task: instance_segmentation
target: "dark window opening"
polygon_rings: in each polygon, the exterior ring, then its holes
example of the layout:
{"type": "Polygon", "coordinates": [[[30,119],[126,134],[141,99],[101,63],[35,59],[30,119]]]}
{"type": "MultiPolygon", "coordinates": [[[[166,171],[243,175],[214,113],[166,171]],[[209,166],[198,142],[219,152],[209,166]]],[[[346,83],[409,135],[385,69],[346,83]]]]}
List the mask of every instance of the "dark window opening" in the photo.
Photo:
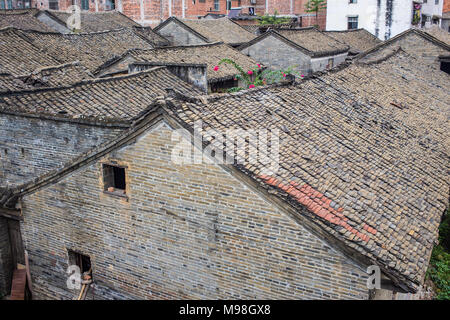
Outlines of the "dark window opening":
{"type": "Polygon", "coordinates": [[[113,192],[117,190],[122,191],[122,193],[125,193],[126,185],[125,172],[125,168],[111,165],[103,164],[103,172],[104,186],[104,190],[107,191],[113,192]]]}
{"type": "Polygon", "coordinates": [[[227,92],[228,89],[233,88],[238,86],[238,81],[233,79],[229,79],[231,80],[227,80],[214,83],[211,83],[211,92],[227,92]]]}
{"type": "Polygon", "coordinates": [[[447,73],[448,74],[450,74],[450,60],[448,61],[441,61],[440,66],[440,70],[447,73]]]}
{"type": "Polygon", "coordinates": [[[49,9],[54,10],[59,10],[59,5],[58,0],[49,0],[49,9]]]}
{"type": "Polygon", "coordinates": [[[81,273],[89,272],[89,274],[92,270],[91,269],[91,261],[89,256],[70,250],[68,250],[69,260],[69,265],[77,265],[80,269],[81,273]]]}
{"type": "Polygon", "coordinates": [[[350,30],[357,29],[358,27],[358,17],[348,17],[348,30],[350,30]]]}
{"type": "Polygon", "coordinates": [[[106,11],[115,10],[116,6],[115,4],[115,0],[106,0],[105,5],[105,9],[106,11]]]}

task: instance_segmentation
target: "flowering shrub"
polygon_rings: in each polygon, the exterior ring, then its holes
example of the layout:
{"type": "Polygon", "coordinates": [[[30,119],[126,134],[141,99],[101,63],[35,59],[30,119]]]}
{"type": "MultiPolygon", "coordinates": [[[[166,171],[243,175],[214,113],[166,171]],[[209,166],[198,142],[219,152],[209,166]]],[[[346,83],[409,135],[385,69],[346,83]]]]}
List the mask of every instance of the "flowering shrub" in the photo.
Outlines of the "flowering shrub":
{"type": "Polygon", "coordinates": [[[214,67],[214,71],[219,70],[221,64],[228,64],[234,67],[239,73],[235,75],[234,80],[242,80],[245,84],[245,88],[239,87],[232,88],[227,91],[232,92],[239,91],[243,89],[250,88],[254,88],[257,86],[261,86],[269,84],[277,83],[286,79],[288,76],[293,75],[302,78],[305,76],[294,70],[295,66],[292,66],[287,69],[283,70],[263,70],[261,65],[257,63],[257,66],[251,70],[244,71],[244,69],[235,62],[233,60],[225,58],[220,61],[217,66],[214,67]]]}

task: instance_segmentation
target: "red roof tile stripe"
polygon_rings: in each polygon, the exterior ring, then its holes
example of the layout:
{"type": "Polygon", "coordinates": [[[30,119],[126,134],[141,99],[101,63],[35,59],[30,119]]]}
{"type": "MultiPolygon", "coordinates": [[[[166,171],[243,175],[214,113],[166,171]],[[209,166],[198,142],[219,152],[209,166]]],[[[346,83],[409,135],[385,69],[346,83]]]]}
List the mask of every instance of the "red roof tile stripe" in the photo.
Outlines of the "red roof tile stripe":
{"type": "MultiPolygon", "coordinates": [[[[260,178],[270,185],[278,188],[284,191],[305,207],[311,212],[323,219],[328,221],[331,223],[344,228],[362,240],[367,242],[370,238],[369,236],[358,230],[347,223],[348,219],[343,213],[343,208],[339,207],[336,209],[331,206],[333,201],[306,183],[300,186],[298,183],[292,181],[287,184],[279,181],[275,178],[269,176],[261,175],[260,178]]],[[[376,234],[377,230],[364,223],[363,229],[368,233],[376,234]]]]}

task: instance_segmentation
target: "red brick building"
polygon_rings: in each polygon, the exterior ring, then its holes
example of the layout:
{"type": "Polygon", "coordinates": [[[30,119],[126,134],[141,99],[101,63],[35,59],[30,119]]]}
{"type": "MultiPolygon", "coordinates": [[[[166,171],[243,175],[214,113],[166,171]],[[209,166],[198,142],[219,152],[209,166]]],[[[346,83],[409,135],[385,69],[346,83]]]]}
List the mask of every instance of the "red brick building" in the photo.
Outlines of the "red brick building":
{"type": "Polygon", "coordinates": [[[444,0],[443,12],[446,13],[446,12],[450,12],[450,0],[444,0]]]}
{"type": "MultiPolygon", "coordinates": [[[[195,19],[209,14],[218,15],[227,15],[231,8],[241,8],[241,14],[256,14],[254,15],[273,14],[278,11],[278,15],[302,17],[302,26],[307,26],[317,24],[324,30],[326,22],[326,9],[319,13],[317,21],[314,13],[305,13],[305,5],[308,0],[150,0],[39,0],[26,0],[31,2],[31,7],[35,7],[41,9],[66,10],[70,5],[75,4],[79,6],[83,10],[88,10],[94,12],[98,11],[117,10],[123,13],[141,24],[154,26],[165,20],[172,15],[180,18],[195,19]]],[[[256,21],[248,20],[242,24],[256,23],[256,21]]],[[[16,5],[14,8],[21,7],[16,5]]],[[[15,0],[15,2],[23,2],[15,0]]]]}

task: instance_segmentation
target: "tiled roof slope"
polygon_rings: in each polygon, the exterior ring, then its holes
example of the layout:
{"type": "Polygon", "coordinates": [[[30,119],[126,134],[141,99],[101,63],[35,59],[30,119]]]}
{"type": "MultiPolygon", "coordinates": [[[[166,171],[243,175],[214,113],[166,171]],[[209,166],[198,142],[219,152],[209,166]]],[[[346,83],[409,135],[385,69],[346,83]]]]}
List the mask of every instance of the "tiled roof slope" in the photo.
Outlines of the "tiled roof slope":
{"type": "Polygon", "coordinates": [[[277,29],[277,32],[286,38],[300,46],[305,48],[310,51],[316,53],[339,51],[346,51],[348,48],[348,46],[338,41],[333,38],[328,36],[316,28],[312,27],[307,28],[291,29],[277,29]]]}
{"type": "Polygon", "coordinates": [[[213,68],[218,65],[219,61],[224,58],[229,58],[236,62],[245,70],[256,68],[257,62],[251,58],[234,49],[228,45],[223,43],[214,43],[210,44],[191,46],[183,46],[159,48],[148,50],[131,50],[128,54],[135,60],[139,62],[156,62],[173,63],[204,64],[208,65],[207,72],[208,81],[217,81],[228,78],[234,77],[237,73],[235,68],[227,64],[222,64],[216,72],[213,68]]]}
{"type": "Polygon", "coordinates": [[[80,82],[84,80],[93,79],[92,74],[83,66],[78,62],[69,63],[61,65],[39,68],[30,74],[19,78],[8,74],[0,75],[0,92],[15,91],[19,91],[42,87],[49,87],[68,86],[80,82]]]}
{"type": "MultiPolygon", "coordinates": [[[[81,11],[81,28],[79,31],[88,33],[92,32],[96,32],[122,28],[127,27],[140,26],[139,24],[118,11],[93,12],[89,12],[81,11]]],[[[49,15],[53,16],[60,20],[65,25],[67,21],[71,14],[67,12],[63,11],[46,10],[49,15]]]]}
{"type": "Polygon", "coordinates": [[[157,33],[150,27],[148,27],[134,26],[133,29],[135,32],[147,38],[156,47],[166,46],[170,45],[170,41],[157,33]]]}
{"type": "Polygon", "coordinates": [[[48,67],[39,68],[34,71],[30,76],[26,77],[25,81],[36,86],[54,87],[71,85],[80,82],[84,80],[93,79],[93,75],[82,65],[78,62],[74,62],[61,65],[48,67]]]}
{"type": "Polygon", "coordinates": [[[46,33],[31,31],[23,31],[24,35],[29,38],[34,45],[44,50],[49,54],[58,58],[61,62],[66,63],[78,60],[93,73],[108,61],[121,55],[128,50],[138,48],[153,48],[153,45],[147,40],[130,29],[119,29],[107,31],[90,33],[72,34],[46,33]]]}
{"type": "Polygon", "coordinates": [[[166,88],[173,88],[176,92],[202,94],[199,90],[181,80],[161,66],[141,72],[125,76],[84,81],[75,85],[61,88],[45,88],[13,93],[0,94],[0,112],[27,114],[34,114],[71,119],[86,120],[98,122],[108,122],[112,121],[123,122],[128,122],[137,116],[147,108],[155,98],[166,94],[166,88]]]}
{"type": "Polygon", "coordinates": [[[365,101],[390,112],[391,118],[402,123],[415,130],[422,141],[419,142],[426,145],[442,155],[445,164],[446,158],[450,153],[450,133],[448,129],[450,116],[450,108],[448,101],[450,90],[447,85],[450,80],[450,76],[444,72],[438,72],[425,64],[421,63],[420,59],[408,54],[400,48],[377,60],[368,60],[364,62],[359,61],[335,74],[331,73],[321,77],[324,82],[344,88],[365,101]]]}
{"type": "Polygon", "coordinates": [[[365,60],[376,59],[383,56],[390,51],[395,51],[399,46],[410,55],[415,56],[421,59],[420,61],[424,64],[437,66],[438,56],[450,52],[450,45],[445,43],[428,33],[418,29],[409,29],[384,42],[358,55],[358,60],[363,61],[365,60]]]}
{"type": "Polygon", "coordinates": [[[23,90],[32,89],[32,86],[27,84],[23,81],[20,79],[9,74],[0,74],[0,93],[10,91],[19,91],[23,90]]]}
{"type": "Polygon", "coordinates": [[[14,27],[19,29],[28,30],[33,30],[47,32],[53,31],[53,30],[36,18],[35,15],[38,11],[37,9],[29,9],[27,10],[0,10],[0,28],[10,27],[14,27]]]}
{"type": "Polygon", "coordinates": [[[448,45],[450,45],[450,34],[448,31],[444,30],[437,26],[433,26],[429,29],[426,29],[425,32],[426,32],[432,36],[445,43],[448,45]]]}
{"type": "Polygon", "coordinates": [[[201,118],[204,127],[224,132],[229,128],[280,129],[279,171],[271,177],[260,174],[263,163],[236,166],[273,193],[295,206],[311,221],[347,247],[352,248],[377,265],[396,282],[408,290],[415,291],[423,280],[433,246],[436,240],[441,216],[448,206],[449,184],[449,119],[448,92],[441,82],[446,79],[435,79],[436,83],[428,84],[429,78],[401,80],[403,75],[412,78],[430,70],[402,70],[409,58],[401,55],[398,59],[401,66],[395,67],[396,60],[387,60],[376,65],[352,66],[345,70],[327,76],[323,79],[317,76],[293,86],[259,89],[205,99],[178,101],[172,104],[173,114],[190,127],[201,118]],[[377,89],[361,92],[373,85],[377,89]],[[423,98],[418,97],[429,89],[423,98]],[[407,86],[420,89],[415,91],[407,86]],[[425,99],[426,103],[419,105],[425,99]]]}
{"type": "Polygon", "coordinates": [[[356,53],[363,52],[377,45],[383,41],[380,40],[365,29],[354,29],[356,30],[334,31],[326,31],[325,34],[349,46],[351,51],[356,53]]]}
{"type": "Polygon", "coordinates": [[[225,17],[224,18],[214,19],[209,19],[189,20],[185,19],[181,20],[183,23],[203,36],[207,38],[211,42],[223,42],[229,44],[240,44],[245,43],[255,38],[255,35],[249,32],[236,23],[225,17]]]}
{"type": "Polygon", "coordinates": [[[24,76],[29,74],[37,68],[45,66],[52,66],[60,64],[60,62],[24,38],[22,32],[13,28],[7,28],[0,30],[0,73],[6,74],[10,74],[14,76],[24,76]]]}

